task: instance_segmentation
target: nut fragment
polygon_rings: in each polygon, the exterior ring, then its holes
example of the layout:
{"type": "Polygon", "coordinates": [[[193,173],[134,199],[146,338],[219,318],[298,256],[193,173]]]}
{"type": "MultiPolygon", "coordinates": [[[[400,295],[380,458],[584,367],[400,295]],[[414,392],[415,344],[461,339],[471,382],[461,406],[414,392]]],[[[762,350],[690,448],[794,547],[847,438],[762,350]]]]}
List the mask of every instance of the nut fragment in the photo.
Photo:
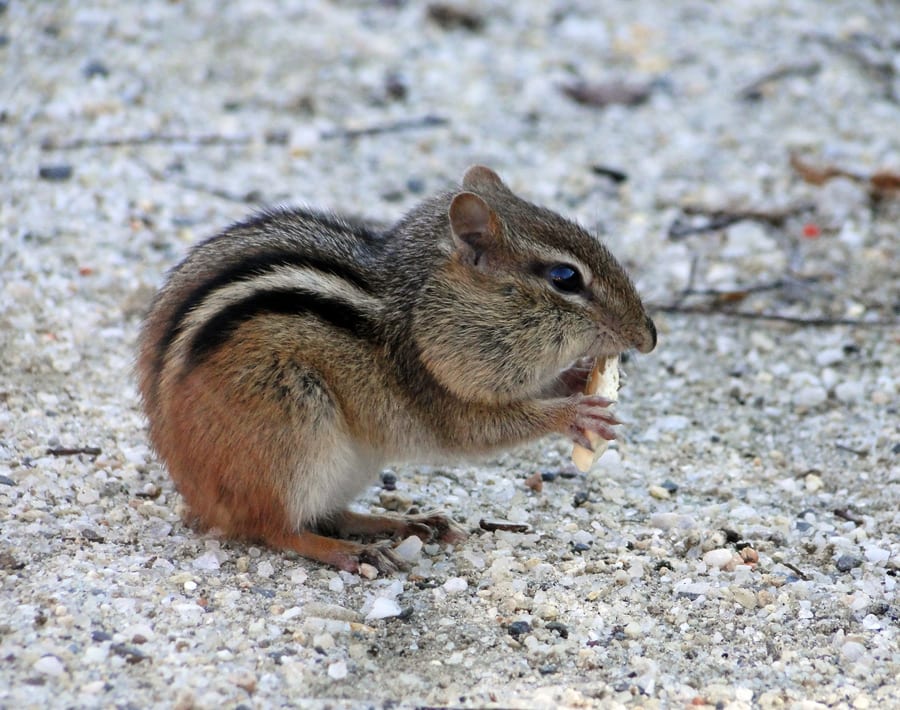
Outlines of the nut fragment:
{"type": "MultiPolygon", "coordinates": [[[[618,399],[619,380],[618,357],[614,357],[603,360],[598,359],[589,377],[584,391],[586,395],[598,394],[614,402],[618,399]]],[[[594,432],[587,432],[587,436],[594,448],[593,452],[577,444],[573,447],[572,460],[575,466],[582,472],[588,471],[596,460],[607,450],[608,442],[594,432]]]]}

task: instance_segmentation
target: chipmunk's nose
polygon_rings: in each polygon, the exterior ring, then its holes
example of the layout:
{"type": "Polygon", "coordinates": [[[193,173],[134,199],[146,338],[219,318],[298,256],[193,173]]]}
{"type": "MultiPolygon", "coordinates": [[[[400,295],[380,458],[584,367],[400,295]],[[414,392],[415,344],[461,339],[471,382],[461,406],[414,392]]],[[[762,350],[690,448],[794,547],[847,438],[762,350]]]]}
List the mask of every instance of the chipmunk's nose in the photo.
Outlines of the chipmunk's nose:
{"type": "Polygon", "coordinates": [[[636,346],[639,351],[643,353],[651,352],[656,346],[657,342],[657,333],[655,325],[649,317],[645,317],[645,328],[641,335],[642,337],[636,346]]]}

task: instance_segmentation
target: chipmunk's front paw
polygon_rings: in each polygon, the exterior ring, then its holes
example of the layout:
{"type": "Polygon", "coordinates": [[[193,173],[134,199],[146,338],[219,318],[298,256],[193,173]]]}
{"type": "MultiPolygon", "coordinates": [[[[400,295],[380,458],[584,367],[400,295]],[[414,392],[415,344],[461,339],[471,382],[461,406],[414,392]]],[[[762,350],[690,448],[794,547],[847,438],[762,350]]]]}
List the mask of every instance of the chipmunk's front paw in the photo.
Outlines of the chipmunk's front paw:
{"type": "Polygon", "coordinates": [[[588,433],[593,433],[603,439],[609,441],[616,438],[616,434],[612,427],[621,423],[608,408],[613,402],[608,398],[598,395],[581,395],[576,401],[574,413],[567,434],[573,442],[593,452],[594,446],[588,437],[588,433]]]}

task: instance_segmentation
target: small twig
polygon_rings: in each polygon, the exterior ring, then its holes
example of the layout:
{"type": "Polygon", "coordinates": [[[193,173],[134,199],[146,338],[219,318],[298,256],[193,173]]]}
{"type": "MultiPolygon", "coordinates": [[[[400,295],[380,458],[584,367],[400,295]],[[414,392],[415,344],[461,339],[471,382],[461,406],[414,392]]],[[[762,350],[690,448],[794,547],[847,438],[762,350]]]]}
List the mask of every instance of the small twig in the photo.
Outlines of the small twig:
{"type": "Polygon", "coordinates": [[[800,202],[777,208],[754,208],[740,209],[707,207],[700,205],[684,205],[680,207],[684,215],[693,216],[707,216],[707,221],[696,224],[688,223],[680,217],[676,218],[670,226],[668,232],[669,240],[678,241],[690,235],[723,229],[735,223],[746,220],[758,221],[778,226],[782,225],[789,218],[814,209],[813,204],[806,202],[800,202]]]}
{"type": "Polygon", "coordinates": [[[780,65],[765,73],[745,86],[737,92],[737,97],[746,100],[754,100],[762,97],[762,90],[766,85],[791,76],[813,76],[821,70],[821,63],[815,60],[804,62],[796,62],[780,65]]]}
{"type": "Polygon", "coordinates": [[[675,305],[679,306],[687,299],[694,287],[697,275],[699,263],[699,255],[694,254],[691,260],[687,283],[684,288],[676,298],[675,305]]]}
{"type": "Polygon", "coordinates": [[[900,321],[882,320],[874,320],[870,321],[846,318],[816,317],[805,317],[774,313],[761,313],[718,309],[705,306],[687,306],[676,303],[670,304],[652,304],[647,307],[652,311],[697,315],[710,315],[749,320],[775,321],[784,322],[807,327],[825,327],[846,326],[869,327],[900,327],[900,321]]]}
{"type": "Polygon", "coordinates": [[[869,174],[862,174],[839,166],[831,165],[816,166],[802,159],[797,154],[791,154],[789,160],[791,166],[805,182],[815,185],[822,185],[832,179],[839,177],[843,177],[866,184],[871,195],[879,197],[900,194],[900,172],[886,169],[881,169],[869,174]]]}
{"type": "Polygon", "coordinates": [[[323,132],[320,136],[322,140],[341,139],[353,139],[366,136],[444,126],[450,122],[447,118],[435,115],[428,114],[420,117],[402,119],[392,122],[354,129],[350,128],[340,128],[323,132]]]}
{"type": "Polygon", "coordinates": [[[865,523],[864,519],[849,508],[843,508],[841,509],[835,509],[833,512],[835,516],[844,520],[855,523],[857,526],[861,526],[865,523]]]}
{"type": "Polygon", "coordinates": [[[787,282],[783,278],[769,283],[759,284],[745,287],[725,290],[708,288],[704,289],[686,289],[681,294],[687,296],[710,296],[719,299],[729,301],[739,300],[753,293],[763,292],[777,290],[783,288],[787,282]]]}
{"type": "Polygon", "coordinates": [[[127,136],[112,138],[77,138],[67,142],[57,143],[51,138],[45,139],[41,145],[42,150],[75,150],[85,148],[109,148],[135,146],[185,144],[200,146],[227,145],[243,145],[251,142],[252,138],[246,135],[236,136],[224,136],[219,134],[193,135],[149,133],[135,136],[127,136]]]}
{"type": "Polygon", "coordinates": [[[616,184],[620,184],[626,182],[628,179],[628,174],[622,170],[613,167],[600,164],[595,164],[591,166],[591,171],[596,175],[606,177],[616,184]]]}
{"type": "Polygon", "coordinates": [[[808,580],[809,576],[804,572],[796,566],[789,562],[782,560],[781,559],[780,563],[798,575],[799,579],[808,580]]]}
{"type": "Polygon", "coordinates": [[[496,521],[489,521],[485,519],[481,519],[479,522],[479,527],[483,530],[491,532],[496,531],[503,531],[520,533],[524,533],[528,532],[530,528],[527,524],[517,524],[508,522],[496,521]]]}
{"type": "Polygon", "coordinates": [[[267,202],[258,190],[252,190],[243,194],[239,194],[220,188],[211,186],[192,180],[175,178],[166,172],[158,170],[144,161],[138,159],[137,161],[153,179],[165,183],[174,182],[184,189],[211,195],[227,201],[243,204],[258,205],[267,202]]]}
{"type": "Polygon", "coordinates": [[[851,447],[847,445],[836,442],[835,447],[839,450],[848,452],[862,458],[869,456],[869,451],[862,449],[856,449],[851,447]]]}
{"type": "Polygon", "coordinates": [[[690,224],[684,221],[681,217],[677,217],[671,224],[668,230],[668,238],[673,241],[679,241],[691,235],[721,230],[739,221],[740,217],[735,216],[718,215],[720,216],[714,216],[705,221],[698,224],[690,224]]]}
{"type": "Polygon", "coordinates": [[[46,448],[46,455],[59,456],[69,456],[85,454],[83,455],[97,456],[103,453],[99,447],[74,447],[70,448],[62,447],[46,448]]]}
{"type": "Polygon", "coordinates": [[[806,36],[819,42],[829,48],[837,51],[853,60],[884,83],[886,97],[895,102],[900,100],[894,81],[897,71],[893,61],[891,48],[885,47],[883,42],[877,37],[867,34],[856,34],[848,40],[841,39],[822,33],[811,33],[806,36]],[[869,44],[870,48],[863,47],[863,40],[869,44]]]}

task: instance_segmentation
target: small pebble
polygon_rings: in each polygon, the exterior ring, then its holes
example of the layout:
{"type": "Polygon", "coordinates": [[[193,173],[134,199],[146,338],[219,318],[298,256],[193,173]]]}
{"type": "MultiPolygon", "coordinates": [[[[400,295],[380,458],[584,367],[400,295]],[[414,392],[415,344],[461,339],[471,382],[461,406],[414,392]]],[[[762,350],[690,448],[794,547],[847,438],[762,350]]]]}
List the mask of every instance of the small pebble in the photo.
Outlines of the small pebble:
{"type": "Polygon", "coordinates": [[[807,385],[793,392],[792,401],[795,406],[806,409],[811,409],[819,406],[827,400],[827,393],[825,389],[818,385],[807,385]]]}
{"type": "Polygon", "coordinates": [[[559,473],[554,471],[544,471],[540,473],[542,481],[547,482],[551,482],[555,480],[559,475],[559,473]]]}
{"type": "Polygon", "coordinates": [[[386,471],[381,474],[381,480],[383,489],[387,491],[392,491],[396,490],[397,478],[396,474],[390,471],[386,471]]]}
{"type": "Polygon", "coordinates": [[[756,595],[752,590],[744,588],[737,588],[733,590],[734,599],[743,607],[749,610],[755,609],[757,605],[757,599],[756,595]]]}
{"type": "Polygon", "coordinates": [[[33,666],[34,670],[45,675],[56,677],[63,675],[65,672],[65,667],[61,660],[55,656],[51,655],[45,655],[36,661],[33,666]]]}
{"type": "Polygon", "coordinates": [[[651,485],[648,490],[650,496],[658,500],[666,500],[670,499],[671,495],[669,491],[662,486],[658,485],[651,485]]]}
{"type": "Polygon", "coordinates": [[[73,172],[73,166],[66,164],[56,164],[54,165],[43,165],[39,167],[38,175],[40,179],[51,181],[65,181],[71,179],[73,172]]]}
{"type": "Polygon", "coordinates": [[[730,550],[723,548],[717,548],[705,553],[703,556],[703,560],[709,567],[713,567],[723,569],[731,563],[733,558],[733,554],[730,550]]]}
{"type": "Polygon", "coordinates": [[[626,637],[631,638],[640,638],[643,634],[643,630],[640,624],[636,622],[630,622],[624,627],[623,631],[626,637]]]}
{"type": "Polygon", "coordinates": [[[865,397],[865,389],[862,383],[854,380],[847,380],[836,385],[834,389],[835,397],[841,402],[847,404],[863,401],[865,397]]]}
{"type": "Polygon", "coordinates": [[[846,641],[841,647],[841,655],[847,660],[853,662],[857,661],[866,653],[866,649],[864,645],[858,642],[852,641],[846,641]]]}
{"type": "Polygon", "coordinates": [[[394,547],[393,552],[404,561],[409,562],[416,561],[421,555],[424,544],[422,540],[417,536],[411,535],[394,547]]]}
{"type": "Polygon", "coordinates": [[[374,566],[368,563],[361,563],[358,568],[358,572],[360,576],[368,580],[373,580],[378,577],[378,569],[374,566]]]}
{"type": "Polygon", "coordinates": [[[545,628],[551,631],[556,632],[562,639],[567,639],[569,635],[569,631],[565,624],[555,621],[546,624],[545,628]]]}
{"type": "Polygon", "coordinates": [[[661,485],[661,487],[668,491],[668,492],[673,495],[678,492],[679,486],[675,483],[667,478],[661,485]]]}
{"type": "Polygon", "coordinates": [[[888,561],[891,555],[891,551],[888,549],[880,548],[873,545],[865,546],[865,556],[868,561],[875,564],[884,563],[888,561]]]}
{"type": "Polygon", "coordinates": [[[390,511],[401,512],[405,512],[409,510],[413,502],[411,498],[395,490],[389,490],[385,487],[379,494],[379,502],[381,506],[390,511]]]}
{"type": "Polygon", "coordinates": [[[524,634],[530,633],[532,629],[531,625],[525,621],[516,621],[511,623],[507,626],[507,630],[510,635],[516,638],[524,634]]]}
{"type": "Polygon", "coordinates": [[[468,581],[463,577],[453,577],[446,580],[442,586],[445,591],[449,594],[459,593],[465,591],[468,587],[468,581]]]}
{"type": "Polygon", "coordinates": [[[208,551],[193,560],[192,565],[195,569],[207,571],[214,571],[220,569],[220,562],[217,554],[213,551],[208,551]]]}
{"type": "Polygon", "coordinates": [[[838,570],[842,572],[847,572],[862,565],[864,563],[860,558],[847,554],[842,555],[836,560],[835,565],[838,570]]]}
{"type": "Polygon", "coordinates": [[[364,619],[369,620],[375,620],[399,616],[403,612],[400,606],[395,600],[384,597],[377,597],[374,601],[371,609],[364,619]]]}
{"type": "Polygon", "coordinates": [[[757,551],[750,547],[743,547],[739,552],[740,556],[744,563],[750,565],[757,564],[759,560],[759,556],[757,551]]]}
{"type": "Polygon", "coordinates": [[[536,472],[525,479],[525,486],[530,489],[538,493],[542,491],[543,483],[542,475],[540,472],[536,472]]]}
{"type": "Polygon", "coordinates": [[[110,72],[107,66],[102,61],[94,59],[89,61],[82,69],[82,73],[86,78],[90,79],[97,76],[104,77],[108,77],[110,72]]]}
{"type": "Polygon", "coordinates": [[[824,484],[820,476],[811,472],[804,478],[804,484],[807,491],[813,493],[821,490],[824,484]]]}
{"type": "Polygon", "coordinates": [[[334,680],[341,680],[347,677],[348,673],[348,669],[346,663],[343,661],[336,661],[336,662],[329,664],[327,671],[328,676],[334,680]]]}
{"type": "Polygon", "coordinates": [[[822,367],[829,367],[841,362],[844,358],[845,354],[842,348],[827,348],[820,351],[816,356],[816,364],[822,367]]]}

